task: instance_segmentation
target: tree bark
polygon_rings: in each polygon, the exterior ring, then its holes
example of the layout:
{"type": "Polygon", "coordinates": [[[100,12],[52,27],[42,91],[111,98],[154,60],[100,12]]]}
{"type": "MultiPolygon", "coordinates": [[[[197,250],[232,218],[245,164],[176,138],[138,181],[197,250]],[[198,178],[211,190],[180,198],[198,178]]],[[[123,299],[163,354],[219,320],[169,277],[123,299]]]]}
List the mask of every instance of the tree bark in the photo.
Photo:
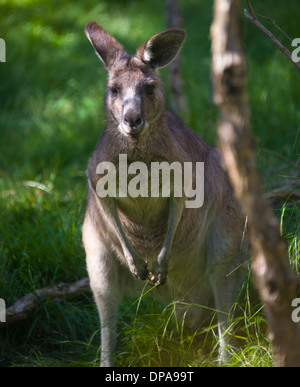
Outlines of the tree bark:
{"type": "Polygon", "coordinates": [[[223,154],[224,164],[227,170],[236,195],[244,212],[248,216],[249,236],[254,256],[252,265],[254,282],[260,294],[266,316],[270,326],[270,336],[276,366],[300,366],[300,334],[299,325],[292,321],[292,300],[296,297],[297,281],[295,273],[291,269],[288,258],[287,247],[280,233],[279,221],[273,212],[264,195],[262,183],[256,167],[254,142],[250,128],[250,111],[247,94],[246,85],[247,71],[245,54],[242,43],[241,15],[240,0],[215,0],[214,7],[214,19],[211,27],[212,49],[212,74],[214,93],[214,102],[220,108],[221,118],[218,128],[218,141],[223,154]]]}
{"type": "MultiPolygon", "coordinates": [[[[186,111],[187,106],[185,97],[184,88],[182,77],[181,64],[181,57],[180,52],[175,58],[168,66],[168,72],[170,88],[171,105],[174,111],[180,114],[186,111]]],[[[182,28],[183,20],[181,13],[180,8],[179,0],[167,0],[167,24],[168,28],[182,28]]]]}

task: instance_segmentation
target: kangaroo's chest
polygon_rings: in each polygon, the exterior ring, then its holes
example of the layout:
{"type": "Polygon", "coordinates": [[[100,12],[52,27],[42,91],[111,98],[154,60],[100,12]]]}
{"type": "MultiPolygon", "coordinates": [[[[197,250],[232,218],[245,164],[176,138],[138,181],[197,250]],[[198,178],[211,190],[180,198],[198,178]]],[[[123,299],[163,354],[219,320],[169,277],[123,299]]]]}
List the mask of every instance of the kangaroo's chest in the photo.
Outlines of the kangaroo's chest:
{"type": "Polygon", "coordinates": [[[120,219],[123,224],[125,229],[136,228],[142,229],[146,232],[150,232],[155,229],[160,231],[165,229],[165,224],[167,224],[169,213],[169,198],[165,198],[159,197],[155,198],[151,197],[133,197],[130,196],[126,197],[116,198],[117,209],[120,219]]]}
{"type": "Polygon", "coordinates": [[[118,213],[124,232],[135,250],[144,256],[151,256],[157,254],[161,249],[167,230],[169,211],[168,198],[134,197],[129,197],[125,198],[117,198],[117,205],[118,213]]]}
{"type": "Polygon", "coordinates": [[[171,170],[166,161],[161,162],[161,160],[157,161],[157,158],[152,158],[146,162],[128,158],[127,155],[119,155],[119,159],[116,165],[116,201],[118,210],[127,217],[130,222],[133,222],[145,227],[157,227],[157,223],[164,223],[164,219],[168,219],[169,201],[172,194],[174,183],[172,176],[171,170]]]}
{"type": "Polygon", "coordinates": [[[120,154],[117,160],[112,161],[113,168],[103,177],[103,189],[109,193],[113,193],[118,213],[124,232],[134,248],[138,251],[147,251],[161,249],[166,234],[169,214],[169,206],[174,184],[173,171],[167,162],[157,157],[149,157],[148,160],[140,161],[124,154],[120,154]]]}

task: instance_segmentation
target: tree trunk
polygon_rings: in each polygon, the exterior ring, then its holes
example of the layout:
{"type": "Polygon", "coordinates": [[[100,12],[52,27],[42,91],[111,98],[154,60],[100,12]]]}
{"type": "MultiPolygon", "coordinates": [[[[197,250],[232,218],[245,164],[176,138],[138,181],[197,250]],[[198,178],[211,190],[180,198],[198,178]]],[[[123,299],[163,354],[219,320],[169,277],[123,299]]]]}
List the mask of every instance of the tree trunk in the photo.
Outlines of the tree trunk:
{"type": "MultiPolygon", "coordinates": [[[[179,114],[185,112],[187,106],[185,96],[181,70],[181,57],[179,53],[173,61],[169,64],[168,69],[169,82],[170,86],[171,105],[174,111],[179,114]]],[[[167,0],[167,24],[168,28],[182,28],[182,23],[183,19],[181,14],[179,0],[167,0]]]]}
{"type": "Polygon", "coordinates": [[[292,321],[292,301],[296,296],[297,282],[296,277],[289,264],[286,244],[280,234],[279,221],[268,204],[264,196],[262,183],[256,167],[254,147],[254,142],[250,129],[250,112],[246,88],[246,78],[247,74],[246,59],[242,43],[241,15],[240,0],[215,0],[214,9],[214,20],[211,28],[212,48],[212,73],[214,92],[214,103],[220,107],[221,119],[218,129],[218,141],[223,154],[225,166],[228,172],[237,197],[244,212],[248,217],[249,237],[253,252],[253,276],[254,282],[259,292],[270,327],[270,338],[272,343],[275,363],[278,366],[300,366],[300,334],[299,325],[292,321]]]}

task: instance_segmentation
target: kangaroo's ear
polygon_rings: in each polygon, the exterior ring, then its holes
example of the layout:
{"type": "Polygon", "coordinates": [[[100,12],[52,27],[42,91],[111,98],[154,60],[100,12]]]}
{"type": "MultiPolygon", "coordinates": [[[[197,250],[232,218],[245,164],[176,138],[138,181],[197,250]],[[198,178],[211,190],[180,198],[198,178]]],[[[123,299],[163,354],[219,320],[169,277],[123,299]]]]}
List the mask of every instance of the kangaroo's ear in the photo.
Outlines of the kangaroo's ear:
{"type": "Polygon", "coordinates": [[[145,63],[149,65],[154,68],[160,68],[165,66],[169,64],[175,57],[181,48],[184,42],[186,34],[184,30],[175,28],[174,29],[170,29],[153,36],[144,44],[137,50],[136,56],[145,63]]]}
{"type": "Polygon", "coordinates": [[[91,22],[86,25],[85,30],[86,35],[93,46],[98,56],[104,64],[105,68],[108,70],[112,67],[116,60],[124,54],[124,50],[120,43],[119,43],[108,33],[100,26],[95,22],[91,22]]]}

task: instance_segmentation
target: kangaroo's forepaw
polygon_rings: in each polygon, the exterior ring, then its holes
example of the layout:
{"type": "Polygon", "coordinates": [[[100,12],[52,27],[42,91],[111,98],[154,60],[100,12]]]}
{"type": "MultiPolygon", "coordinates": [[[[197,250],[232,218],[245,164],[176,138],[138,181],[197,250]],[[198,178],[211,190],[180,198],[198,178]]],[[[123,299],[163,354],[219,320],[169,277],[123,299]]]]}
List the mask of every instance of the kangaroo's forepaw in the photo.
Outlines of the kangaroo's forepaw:
{"type": "Polygon", "coordinates": [[[149,273],[149,279],[155,286],[162,285],[166,282],[167,274],[167,269],[162,266],[158,264],[154,264],[149,273]]]}
{"type": "Polygon", "coordinates": [[[139,263],[131,266],[130,269],[131,272],[134,276],[135,277],[141,280],[146,280],[149,274],[147,264],[148,263],[143,261],[139,263]]]}

